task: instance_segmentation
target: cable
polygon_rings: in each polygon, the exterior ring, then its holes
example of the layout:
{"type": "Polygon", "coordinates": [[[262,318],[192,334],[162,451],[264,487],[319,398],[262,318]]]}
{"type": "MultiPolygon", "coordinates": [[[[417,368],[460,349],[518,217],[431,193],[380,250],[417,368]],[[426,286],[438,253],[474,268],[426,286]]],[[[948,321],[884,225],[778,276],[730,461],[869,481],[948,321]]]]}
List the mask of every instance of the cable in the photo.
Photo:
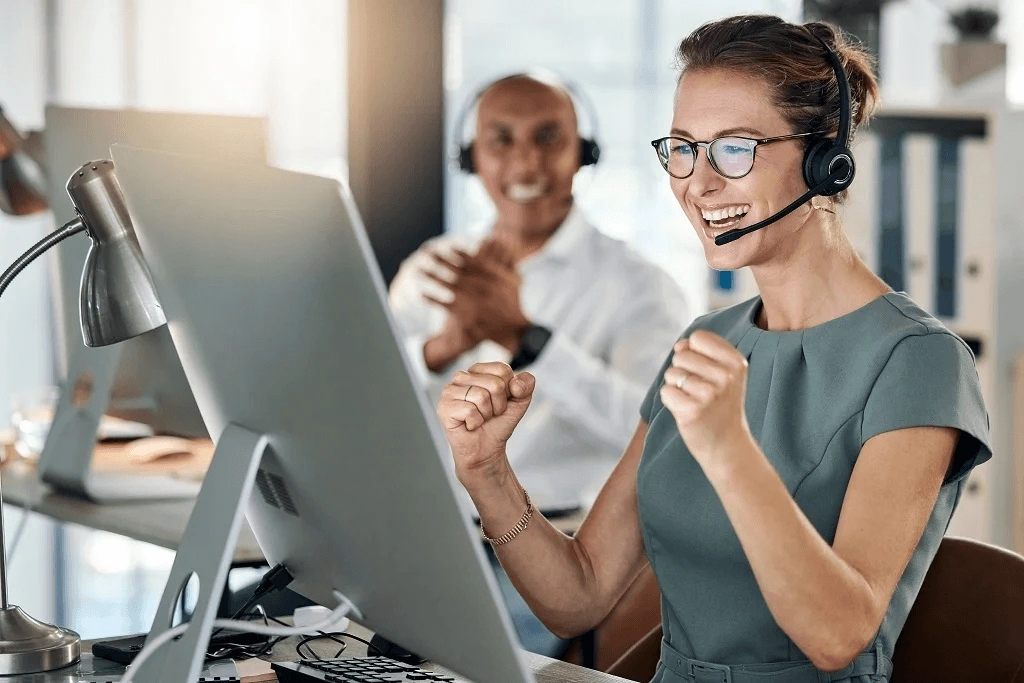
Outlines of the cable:
{"type": "MultiPolygon", "coordinates": [[[[257,585],[249,599],[232,615],[232,619],[238,619],[252,609],[259,599],[271,592],[282,590],[292,583],[294,577],[283,564],[277,564],[265,574],[257,585]]],[[[224,629],[216,629],[211,634],[211,639],[220,633],[224,629]]]]}
{"type": "MultiPolygon", "coordinates": [[[[222,642],[214,649],[212,634],[205,660],[207,664],[226,659],[244,659],[261,657],[270,653],[273,649],[283,638],[263,637],[261,641],[250,643],[235,643],[228,639],[222,642]]],[[[257,604],[254,609],[244,616],[250,617],[259,616],[263,621],[265,625],[269,625],[268,616],[262,605],[257,604]]],[[[235,618],[240,615],[236,613],[235,618]]]]}
{"type": "MultiPolygon", "coordinates": [[[[34,511],[37,500],[32,497],[22,509],[23,514],[15,531],[11,541],[7,546],[6,562],[9,566],[12,563],[15,553],[27,525],[30,513],[34,511]]],[[[38,489],[39,481],[38,468],[35,475],[35,488],[38,489]]]]}
{"type": "MultiPolygon", "coordinates": [[[[263,607],[257,602],[263,597],[271,593],[282,590],[292,583],[294,578],[284,564],[277,564],[264,575],[254,589],[252,594],[244,604],[230,617],[236,620],[252,613],[251,610],[258,611],[262,618],[265,625],[269,625],[267,615],[263,607]]],[[[267,637],[260,643],[232,643],[228,641],[212,652],[208,651],[206,658],[207,662],[228,658],[250,658],[260,656],[270,651],[276,643],[283,639],[267,637]]],[[[216,636],[225,629],[216,629],[211,634],[210,639],[211,643],[216,636]]]]}
{"type": "MultiPolygon", "coordinates": [[[[339,637],[353,639],[367,646],[367,656],[384,656],[384,653],[379,650],[369,641],[361,637],[345,632],[338,632],[326,633],[320,632],[322,637],[329,637],[336,642],[339,637]]],[[[268,617],[270,621],[286,626],[289,624],[274,617],[268,617]]],[[[300,642],[296,647],[297,656],[302,657],[298,647],[305,643],[300,642]]],[[[313,638],[309,640],[314,640],[317,638],[313,638]]]]}
{"type": "MultiPolygon", "coordinates": [[[[296,654],[301,658],[303,657],[299,648],[308,640],[312,641],[322,637],[328,637],[336,642],[341,642],[336,639],[342,637],[352,639],[367,645],[367,654],[370,656],[375,656],[371,653],[377,652],[377,656],[383,656],[383,653],[378,650],[371,642],[353,634],[345,632],[337,632],[325,633],[321,631],[320,636],[313,638],[305,639],[296,646],[296,654]]],[[[274,617],[268,617],[270,621],[286,626],[289,624],[274,617]]],[[[340,655],[344,650],[344,647],[336,656],[340,655]]],[[[311,649],[306,648],[315,655],[311,649]]]]}
{"type": "Polygon", "coordinates": [[[309,644],[318,640],[327,639],[331,640],[342,646],[332,658],[336,659],[341,656],[347,647],[347,642],[338,639],[341,636],[347,635],[341,632],[333,632],[331,633],[322,633],[304,638],[297,644],[295,649],[297,656],[301,659],[310,659],[321,660],[321,657],[311,648],[309,644]],[[307,649],[309,656],[304,656],[301,650],[304,645],[307,649]]]}
{"type": "Polygon", "coordinates": [[[358,636],[352,634],[346,633],[341,633],[340,636],[350,638],[366,645],[367,647],[367,653],[369,656],[371,651],[377,652],[377,656],[384,656],[383,652],[377,649],[371,642],[364,639],[358,636]]]}
{"type": "MultiPolygon", "coordinates": [[[[322,622],[304,627],[277,627],[254,624],[249,622],[229,619],[218,619],[213,621],[213,627],[251,633],[285,637],[315,633],[327,629],[348,614],[354,614],[359,619],[363,615],[349,599],[338,591],[333,591],[334,596],[339,600],[339,605],[322,622]]],[[[186,632],[191,624],[181,624],[158,635],[140,651],[121,679],[119,683],[131,683],[135,673],[147,659],[162,646],[186,632]]]]}

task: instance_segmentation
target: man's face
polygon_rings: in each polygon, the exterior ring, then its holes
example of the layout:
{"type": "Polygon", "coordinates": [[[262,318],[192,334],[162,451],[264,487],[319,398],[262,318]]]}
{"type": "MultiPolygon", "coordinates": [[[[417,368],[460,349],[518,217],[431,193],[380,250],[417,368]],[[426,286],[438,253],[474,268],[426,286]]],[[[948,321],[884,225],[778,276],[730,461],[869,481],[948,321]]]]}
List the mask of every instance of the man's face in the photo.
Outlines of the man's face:
{"type": "Polygon", "coordinates": [[[473,148],[475,169],[498,211],[498,222],[507,229],[517,230],[523,235],[548,233],[561,224],[572,202],[572,179],[579,167],[580,147],[575,114],[570,97],[560,90],[523,76],[502,82],[489,89],[482,97],[478,109],[475,141],[473,148]]]}

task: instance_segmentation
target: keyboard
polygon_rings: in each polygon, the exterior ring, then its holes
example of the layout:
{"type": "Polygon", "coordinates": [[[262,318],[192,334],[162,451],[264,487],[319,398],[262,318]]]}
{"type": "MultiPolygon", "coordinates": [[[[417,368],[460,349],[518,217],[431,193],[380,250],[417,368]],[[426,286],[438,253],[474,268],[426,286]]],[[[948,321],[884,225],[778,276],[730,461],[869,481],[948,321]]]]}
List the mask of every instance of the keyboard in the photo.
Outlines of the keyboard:
{"type": "Polygon", "coordinates": [[[304,660],[289,662],[275,662],[271,664],[280,683],[403,683],[407,681],[435,681],[449,683],[458,680],[453,676],[437,672],[426,671],[415,666],[382,657],[355,657],[342,659],[304,660]]]}

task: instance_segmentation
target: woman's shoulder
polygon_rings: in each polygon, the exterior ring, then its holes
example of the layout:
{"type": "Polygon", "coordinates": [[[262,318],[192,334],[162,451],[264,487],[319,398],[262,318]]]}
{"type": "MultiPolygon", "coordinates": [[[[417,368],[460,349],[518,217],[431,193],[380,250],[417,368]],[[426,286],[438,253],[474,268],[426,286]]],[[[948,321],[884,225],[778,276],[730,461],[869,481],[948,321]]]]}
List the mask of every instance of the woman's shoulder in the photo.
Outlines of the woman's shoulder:
{"type": "Polygon", "coordinates": [[[957,356],[967,360],[974,361],[973,353],[967,343],[938,319],[920,307],[916,302],[903,292],[890,292],[882,297],[884,304],[877,307],[877,313],[866,321],[862,334],[875,339],[875,343],[894,351],[899,347],[911,344],[923,350],[932,350],[936,353],[957,356]]]}

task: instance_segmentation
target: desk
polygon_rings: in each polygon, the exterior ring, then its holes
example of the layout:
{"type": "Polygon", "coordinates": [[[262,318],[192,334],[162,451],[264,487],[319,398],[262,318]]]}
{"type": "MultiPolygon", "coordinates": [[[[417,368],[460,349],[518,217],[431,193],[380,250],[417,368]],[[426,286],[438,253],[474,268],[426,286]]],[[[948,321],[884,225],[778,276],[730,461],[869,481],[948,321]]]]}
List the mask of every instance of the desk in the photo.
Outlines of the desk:
{"type": "MultiPolygon", "coordinates": [[[[538,683],[623,683],[625,679],[528,652],[524,652],[528,666],[535,676],[538,683]]],[[[272,661],[294,661],[298,659],[295,652],[295,646],[298,642],[298,638],[289,638],[276,646],[268,659],[272,661]]],[[[361,657],[366,655],[366,646],[356,641],[350,641],[343,656],[361,657]]],[[[346,631],[367,640],[374,634],[367,629],[353,622],[346,631]]],[[[332,657],[338,646],[326,645],[316,651],[323,657],[332,657]]],[[[424,663],[420,667],[428,670],[452,673],[436,664],[424,663]]],[[[457,678],[462,683],[469,683],[463,678],[457,678]]]]}
{"type": "MultiPolygon", "coordinates": [[[[632,683],[625,679],[528,652],[525,652],[526,660],[538,683],[632,683]]],[[[271,661],[294,661],[298,659],[294,650],[299,638],[290,638],[278,644],[267,658],[271,661]]],[[[366,654],[366,647],[357,641],[350,641],[343,656],[348,657],[360,657],[366,654]]],[[[367,640],[371,638],[372,632],[353,622],[346,631],[367,640]]],[[[83,662],[82,669],[91,668],[91,658],[85,654],[91,652],[92,641],[82,642],[83,662]]],[[[322,657],[333,657],[338,645],[326,645],[322,647],[314,646],[322,657]]],[[[447,672],[445,668],[425,662],[421,667],[430,670],[447,672]]],[[[33,675],[33,683],[50,683],[41,679],[41,675],[33,675]]],[[[61,675],[60,683],[67,683],[67,669],[61,675]]],[[[56,672],[46,677],[54,676],[54,683],[57,683],[56,672]]],[[[463,678],[458,678],[459,683],[469,683],[463,678]]],[[[22,677],[11,677],[13,683],[22,677]]]]}
{"type": "MultiPolygon", "coordinates": [[[[32,510],[61,522],[72,523],[120,535],[173,550],[178,548],[194,504],[192,500],[122,503],[101,505],[58,491],[37,482],[31,465],[23,460],[4,467],[0,473],[2,478],[3,502],[24,508],[33,500],[32,510]]],[[[243,521],[233,559],[235,565],[248,565],[264,563],[264,556],[247,522],[243,521]]],[[[565,533],[572,534],[580,525],[586,513],[578,512],[551,521],[554,526],[565,533]]]]}
{"type": "MultiPolygon", "coordinates": [[[[24,508],[31,506],[33,511],[62,522],[67,522],[109,532],[174,550],[178,548],[194,504],[191,500],[122,503],[99,505],[74,496],[50,489],[47,485],[38,483],[30,463],[15,462],[1,469],[3,502],[24,508]]],[[[234,564],[243,565],[264,563],[264,556],[248,524],[243,522],[233,559],[234,564]]]]}

